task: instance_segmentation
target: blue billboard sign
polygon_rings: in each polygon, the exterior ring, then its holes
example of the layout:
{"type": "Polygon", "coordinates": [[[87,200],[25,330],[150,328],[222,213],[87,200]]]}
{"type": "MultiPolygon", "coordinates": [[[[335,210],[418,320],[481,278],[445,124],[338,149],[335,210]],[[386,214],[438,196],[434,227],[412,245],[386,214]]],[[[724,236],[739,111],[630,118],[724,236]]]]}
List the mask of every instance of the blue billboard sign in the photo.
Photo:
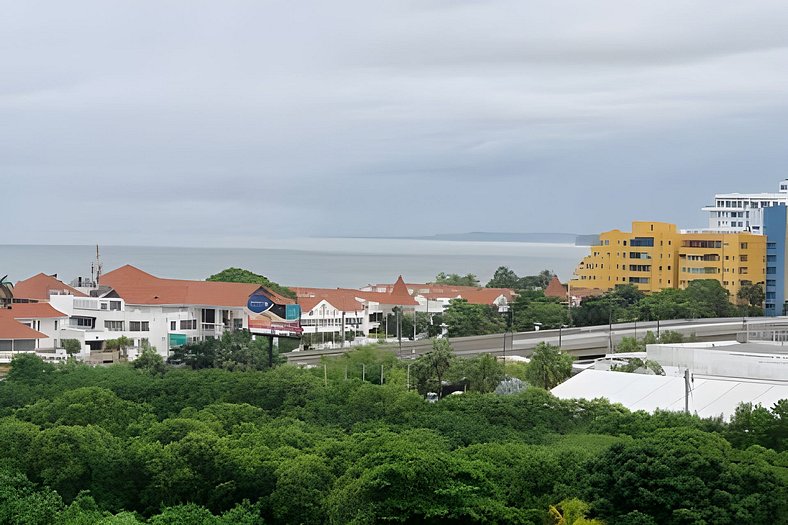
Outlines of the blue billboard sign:
{"type": "Polygon", "coordinates": [[[247,308],[251,311],[255,313],[261,313],[266,311],[274,306],[274,302],[267,297],[261,294],[255,294],[250,296],[247,304],[247,308]]]}
{"type": "Polygon", "coordinates": [[[300,319],[301,315],[301,310],[299,304],[286,304],[286,320],[291,321],[300,319]]]}

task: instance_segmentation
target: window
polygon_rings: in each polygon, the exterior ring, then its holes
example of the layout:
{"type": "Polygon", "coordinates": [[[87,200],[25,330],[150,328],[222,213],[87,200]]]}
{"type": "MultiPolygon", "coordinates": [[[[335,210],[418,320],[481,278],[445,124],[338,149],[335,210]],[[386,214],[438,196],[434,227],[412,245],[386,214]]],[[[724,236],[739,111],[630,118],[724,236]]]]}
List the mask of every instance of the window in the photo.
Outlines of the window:
{"type": "Polygon", "coordinates": [[[643,277],[630,277],[629,279],[629,283],[638,284],[648,284],[649,280],[649,278],[643,277]]]}
{"type": "Polygon", "coordinates": [[[744,242],[742,243],[740,243],[740,249],[745,250],[743,249],[748,249],[748,243],[744,242]]]}
{"type": "Polygon", "coordinates": [[[631,240],[630,245],[634,247],[654,247],[654,241],[653,237],[637,237],[631,240]]]}
{"type": "Polygon", "coordinates": [[[106,329],[110,331],[124,331],[124,321],[105,320],[104,324],[106,329]]]}
{"type": "Polygon", "coordinates": [[[767,245],[767,249],[770,250],[775,250],[776,248],[776,242],[768,242],[767,245]]]}
{"type": "MultiPolygon", "coordinates": [[[[767,261],[770,262],[776,262],[776,254],[771,254],[767,255],[767,261]]],[[[742,258],[743,260],[747,260],[743,257],[742,258]]]]}
{"type": "Polygon", "coordinates": [[[76,326],[82,328],[93,328],[94,324],[94,319],[85,317],[73,317],[70,321],[71,326],[76,326]]]}
{"type": "Polygon", "coordinates": [[[114,301],[109,301],[109,307],[110,311],[120,311],[121,309],[121,301],[113,300],[114,301]]]}
{"type": "Polygon", "coordinates": [[[138,331],[149,331],[149,321],[129,321],[129,330],[137,332],[138,331]]]}
{"type": "Polygon", "coordinates": [[[722,246],[721,241],[695,240],[687,240],[682,242],[682,246],[692,248],[721,248],[722,246]]]}
{"type": "Polygon", "coordinates": [[[171,321],[170,324],[170,330],[173,331],[177,330],[177,321],[171,321]]]}
{"type": "Polygon", "coordinates": [[[181,320],[180,323],[180,329],[183,330],[193,330],[197,328],[197,323],[196,319],[191,319],[193,320],[181,320]]]}
{"type": "Polygon", "coordinates": [[[773,275],[776,274],[776,268],[774,267],[767,267],[766,273],[769,275],[773,275]]]}

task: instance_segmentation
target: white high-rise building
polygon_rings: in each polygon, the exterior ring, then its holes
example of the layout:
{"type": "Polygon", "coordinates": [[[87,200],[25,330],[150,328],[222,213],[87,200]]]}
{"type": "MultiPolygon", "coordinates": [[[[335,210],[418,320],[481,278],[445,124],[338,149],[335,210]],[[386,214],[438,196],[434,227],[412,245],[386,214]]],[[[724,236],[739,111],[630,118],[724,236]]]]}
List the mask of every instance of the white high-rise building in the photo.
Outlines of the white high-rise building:
{"type": "Polygon", "coordinates": [[[747,231],[758,234],[763,234],[764,213],[762,209],[783,204],[788,204],[788,178],[779,183],[779,191],[775,193],[734,193],[716,194],[714,205],[703,207],[703,211],[709,212],[709,226],[707,231],[722,232],[738,232],[747,231]]]}

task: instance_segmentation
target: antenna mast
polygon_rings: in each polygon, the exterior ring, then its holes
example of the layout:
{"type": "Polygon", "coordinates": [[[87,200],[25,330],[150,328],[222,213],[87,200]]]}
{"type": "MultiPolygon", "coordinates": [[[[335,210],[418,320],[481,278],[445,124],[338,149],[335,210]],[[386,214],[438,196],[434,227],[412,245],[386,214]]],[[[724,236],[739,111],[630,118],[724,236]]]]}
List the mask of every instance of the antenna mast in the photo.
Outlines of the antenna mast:
{"type": "Polygon", "coordinates": [[[100,258],[99,246],[97,243],[96,247],[96,251],[95,274],[95,286],[98,287],[103,268],[100,258]]]}

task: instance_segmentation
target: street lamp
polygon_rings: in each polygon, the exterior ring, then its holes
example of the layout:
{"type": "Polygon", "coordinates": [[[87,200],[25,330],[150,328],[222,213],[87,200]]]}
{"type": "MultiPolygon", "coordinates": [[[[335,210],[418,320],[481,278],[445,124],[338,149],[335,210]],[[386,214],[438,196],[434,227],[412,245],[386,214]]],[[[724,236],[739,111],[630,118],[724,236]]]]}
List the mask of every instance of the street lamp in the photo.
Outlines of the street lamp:
{"type": "Polygon", "coordinates": [[[564,328],[568,328],[569,326],[570,325],[560,324],[559,327],[559,334],[558,345],[560,350],[562,347],[562,329],[564,328]]]}
{"type": "Polygon", "coordinates": [[[503,350],[502,354],[504,363],[504,367],[506,363],[506,337],[507,331],[511,329],[512,323],[512,315],[513,309],[507,304],[503,303],[498,306],[499,313],[506,314],[508,313],[507,322],[507,326],[503,334],[503,350]]]}

